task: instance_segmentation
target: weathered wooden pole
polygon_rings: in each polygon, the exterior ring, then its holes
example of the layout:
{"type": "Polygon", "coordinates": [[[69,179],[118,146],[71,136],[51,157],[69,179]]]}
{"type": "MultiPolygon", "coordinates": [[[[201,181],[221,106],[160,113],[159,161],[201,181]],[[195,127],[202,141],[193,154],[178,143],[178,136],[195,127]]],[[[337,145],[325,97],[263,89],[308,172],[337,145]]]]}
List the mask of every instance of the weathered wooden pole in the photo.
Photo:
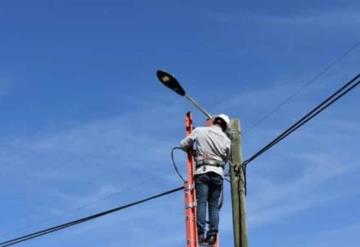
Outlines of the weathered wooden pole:
{"type": "Polygon", "coordinates": [[[240,126],[240,121],[237,119],[231,119],[231,128],[230,133],[231,141],[231,155],[230,159],[231,163],[230,173],[231,177],[231,186],[232,202],[233,222],[234,244],[235,247],[248,247],[248,236],[246,216],[245,191],[245,181],[242,164],[243,160],[241,147],[240,126]]]}

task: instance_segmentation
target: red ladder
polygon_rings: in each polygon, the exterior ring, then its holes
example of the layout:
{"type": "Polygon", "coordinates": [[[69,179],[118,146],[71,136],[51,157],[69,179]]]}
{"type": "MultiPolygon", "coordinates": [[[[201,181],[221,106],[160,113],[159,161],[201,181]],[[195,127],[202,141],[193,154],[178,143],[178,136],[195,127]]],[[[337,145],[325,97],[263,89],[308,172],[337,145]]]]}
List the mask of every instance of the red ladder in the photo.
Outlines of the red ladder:
{"type": "MultiPolygon", "coordinates": [[[[187,152],[187,180],[184,184],[185,200],[185,208],[186,230],[186,241],[187,247],[199,247],[198,240],[196,214],[197,216],[196,207],[196,196],[194,176],[195,164],[192,151],[187,152]]],[[[193,124],[191,112],[187,112],[185,118],[185,122],[186,136],[190,135],[193,128],[193,124]]],[[[217,242],[211,247],[219,247],[219,236],[217,242]]],[[[207,121],[207,126],[210,126],[210,121],[207,121]]]]}

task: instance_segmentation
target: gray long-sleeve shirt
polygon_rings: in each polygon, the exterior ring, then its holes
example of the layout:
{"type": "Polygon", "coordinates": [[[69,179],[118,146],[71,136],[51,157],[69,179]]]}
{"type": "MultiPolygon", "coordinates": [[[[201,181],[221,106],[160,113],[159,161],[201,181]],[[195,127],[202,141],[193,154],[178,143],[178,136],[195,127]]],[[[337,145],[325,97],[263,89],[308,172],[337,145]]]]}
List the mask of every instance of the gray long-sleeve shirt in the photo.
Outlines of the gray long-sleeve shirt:
{"type": "MultiPolygon", "coordinates": [[[[210,163],[225,164],[228,160],[230,151],[231,141],[218,125],[213,125],[209,127],[199,127],[194,129],[190,135],[189,135],[180,142],[180,145],[182,149],[186,150],[193,147],[196,152],[196,156],[195,159],[196,163],[210,163]]],[[[195,170],[195,174],[203,174],[209,172],[214,172],[224,177],[224,170],[222,167],[210,166],[200,166],[195,170]]]]}

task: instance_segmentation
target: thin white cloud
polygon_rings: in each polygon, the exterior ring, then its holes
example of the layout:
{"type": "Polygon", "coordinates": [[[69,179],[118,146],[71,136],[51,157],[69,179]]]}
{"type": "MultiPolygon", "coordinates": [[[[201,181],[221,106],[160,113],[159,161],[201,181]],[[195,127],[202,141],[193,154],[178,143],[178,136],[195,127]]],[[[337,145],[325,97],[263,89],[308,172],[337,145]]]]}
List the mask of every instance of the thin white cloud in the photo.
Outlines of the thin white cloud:
{"type": "MultiPolygon", "coordinates": [[[[167,118],[163,118],[159,121],[160,115],[154,114],[162,111],[162,102],[147,102],[135,112],[130,111],[114,118],[83,123],[54,133],[40,132],[33,136],[19,137],[14,141],[9,143],[2,143],[3,148],[0,155],[4,166],[2,172],[8,176],[16,175],[25,192],[34,197],[34,203],[41,198],[52,198],[52,202],[45,218],[38,213],[26,218],[38,229],[42,225],[49,225],[78,217],[133,201],[152,193],[158,193],[161,188],[168,189],[181,184],[174,172],[170,162],[170,149],[180,141],[166,138],[160,133],[179,131],[179,140],[183,134],[183,115],[178,112],[182,109],[168,101],[165,105],[169,110],[167,118]],[[173,117],[178,114],[180,119],[173,117]],[[25,171],[19,174],[19,170],[25,171]],[[60,187],[59,183],[65,185],[60,187]]],[[[150,212],[144,211],[140,214],[127,214],[129,219],[143,216],[152,217],[150,212]]],[[[23,229],[27,225],[19,222],[15,230],[23,229]]],[[[166,246],[173,239],[169,237],[162,246],[166,246]]]]}
{"type": "MultiPolygon", "coordinates": [[[[300,246],[306,246],[327,247],[335,247],[341,245],[352,247],[359,247],[360,245],[357,240],[359,240],[353,236],[357,236],[360,230],[360,224],[350,224],[339,228],[333,229],[330,226],[328,230],[324,230],[319,232],[315,232],[307,238],[308,240],[300,246]]],[[[294,245],[297,246],[299,245],[294,245]]]]}
{"type": "Polygon", "coordinates": [[[240,15],[231,11],[225,12],[218,11],[214,11],[207,13],[206,18],[207,18],[213,21],[228,25],[238,25],[245,22],[254,23],[258,23],[268,25],[277,25],[277,27],[283,26],[296,25],[307,26],[311,25],[312,27],[316,26],[331,27],[340,27],[357,26],[360,22],[360,15],[358,12],[351,9],[340,9],[336,10],[328,11],[316,10],[309,13],[286,15],[277,15],[257,13],[243,13],[240,15]]]}
{"type": "Polygon", "coordinates": [[[268,178],[255,174],[251,177],[252,191],[251,200],[249,206],[249,212],[250,216],[249,220],[251,227],[257,227],[265,225],[269,223],[273,223],[304,210],[306,210],[332,202],[337,199],[342,197],[349,196],[349,194],[345,194],[341,191],[334,190],[330,193],[325,193],[320,195],[312,193],[320,188],[326,189],[328,184],[335,179],[341,177],[346,177],[346,175],[357,170],[356,166],[349,164],[342,166],[340,160],[337,161],[335,156],[329,155],[321,157],[321,155],[315,154],[299,155],[296,159],[302,158],[302,162],[307,169],[295,179],[284,183],[279,183],[279,181],[274,181],[268,178]]]}
{"type": "Polygon", "coordinates": [[[286,16],[263,16],[259,18],[265,22],[270,23],[275,23],[281,25],[305,25],[329,27],[352,26],[356,26],[360,24],[360,13],[353,11],[340,11],[334,12],[328,12],[316,13],[308,15],[286,16]]]}

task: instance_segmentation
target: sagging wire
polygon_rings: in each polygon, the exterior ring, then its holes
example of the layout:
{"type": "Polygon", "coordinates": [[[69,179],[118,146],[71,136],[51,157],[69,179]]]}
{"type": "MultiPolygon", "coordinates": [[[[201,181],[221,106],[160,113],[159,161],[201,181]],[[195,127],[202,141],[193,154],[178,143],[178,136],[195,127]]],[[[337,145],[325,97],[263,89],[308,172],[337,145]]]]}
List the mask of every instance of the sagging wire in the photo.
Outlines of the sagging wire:
{"type": "Polygon", "coordinates": [[[174,155],[175,150],[182,150],[183,152],[183,149],[179,147],[173,147],[171,151],[171,157],[173,166],[175,170],[175,171],[179,177],[183,182],[184,184],[186,181],[181,174],[177,167],[177,166],[175,162],[174,155]]]}
{"type": "Polygon", "coordinates": [[[251,162],[280,142],[288,136],[297,130],[315,117],[327,108],[337,101],[356,87],[360,85],[360,74],[359,74],[345,84],[335,92],[324,100],[318,105],[290,127],[279,135],[265,146],[257,152],[252,156],[246,160],[247,164],[251,162]]]}
{"type": "MultiPolygon", "coordinates": [[[[183,151],[183,149],[179,147],[173,147],[171,151],[171,157],[173,166],[175,170],[175,171],[179,177],[183,182],[184,183],[186,183],[186,181],[182,175],[181,174],[177,166],[175,161],[174,154],[175,150],[179,150],[183,151]]],[[[223,205],[224,199],[224,194],[222,191],[220,198],[218,208],[221,209],[223,205]]],[[[231,181],[229,180],[224,177],[225,180],[229,182],[231,181]]]]}
{"type": "Polygon", "coordinates": [[[45,229],[35,232],[11,239],[6,241],[0,242],[0,247],[6,247],[18,244],[22,242],[41,237],[42,236],[72,227],[76,225],[91,221],[104,216],[126,209],[158,198],[171,194],[184,189],[182,185],[181,187],[175,188],[143,199],[123,205],[104,211],[91,215],[78,219],[62,224],[45,229]]]}
{"type": "Polygon", "coordinates": [[[241,164],[244,173],[245,193],[246,195],[246,168],[248,164],[276,145],[291,134],[307,123],[318,115],[327,108],[333,104],[356,87],[360,85],[360,74],[355,76],[355,77],[345,84],[331,95],[324,100],[313,109],[296,122],[290,127],[279,135],[274,139],[253,155],[241,164]]]}

